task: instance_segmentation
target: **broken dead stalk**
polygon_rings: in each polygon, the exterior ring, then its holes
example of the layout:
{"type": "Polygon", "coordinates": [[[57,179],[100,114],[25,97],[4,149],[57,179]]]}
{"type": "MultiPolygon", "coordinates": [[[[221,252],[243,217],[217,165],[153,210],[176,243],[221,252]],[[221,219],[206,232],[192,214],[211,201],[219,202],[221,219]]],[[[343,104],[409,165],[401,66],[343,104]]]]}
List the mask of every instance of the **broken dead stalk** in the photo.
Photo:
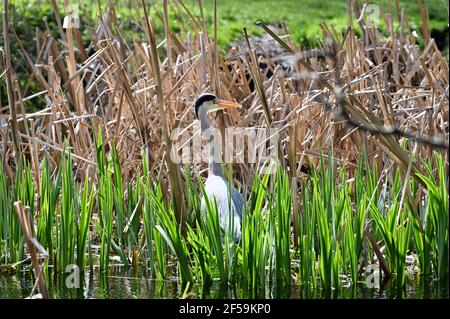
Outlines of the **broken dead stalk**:
{"type": "Polygon", "coordinates": [[[38,251],[45,256],[48,255],[33,235],[32,226],[30,220],[30,208],[28,207],[24,208],[21,201],[16,201],[14,204],[18,218],[20,224],[23,232],[24,236],[31,258],[35,276],[37,281],[37,285],[43,299],[48,299],[50,298],[48,289],[47,288],[44,275],[42,270],[42,266],[38,259],[37,252],[38,251]]]}

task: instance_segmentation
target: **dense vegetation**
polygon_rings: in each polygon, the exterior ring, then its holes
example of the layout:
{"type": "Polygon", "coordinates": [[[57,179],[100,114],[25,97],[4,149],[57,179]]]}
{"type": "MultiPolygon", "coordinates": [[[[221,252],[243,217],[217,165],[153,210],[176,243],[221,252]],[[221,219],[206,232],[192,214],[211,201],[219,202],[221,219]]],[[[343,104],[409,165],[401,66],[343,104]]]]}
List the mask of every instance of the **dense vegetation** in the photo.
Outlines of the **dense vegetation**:
{"type": "MultiPolygon", "coordinates": [[[[428,31],[433,24],[424,13],[405,20],[397,13],[383,17],[386,24],[397,28],[369,28],[364,18],[343,30],[325,23],[306,31],[287,18],[292,37],[283,30],[270,31],[264,23],[255,28],[271,37],[270,45],[282,52],[275,57],[254,50],[257,45],[246,37],[242,47],[218,50],[221,41],[228,43],[237,30],[222,31],[209,6],[181,5],[182,1],[163,1],[166,6],[149,8],[150,17],[139,2],[130,1],[131,6],[102,7],[101,19],[94,19],[95,6],[82,6],[93,25],[80,31],[49,25],[52,36],[46,36],[44,24],[33,41],[41,54],[32,55],[28,49],[26,25],[12,24],[6,39],[11,45],[11,53],[5,47],[2,60],[15,66],[0,72],[3,92],[0,113],[0,273],[20,276],[41,261],[47,281],[53,276],[65,278],[67,265],[77,264],[82,272],[97,273],[106,281],[114,265],[132,269],[133,275],[180,282],[179,296],[188,297],[194,284],[206,291],[214,281],[225,287],[239,287],[238,297],[290,297],[294,283],[301,297],[340,297],[340,288],[349,288],[349,297],[357,297],[357,286],[365,282],[371,264],[380,270],[381,277],[391,286],[389,297],[406,297],[409,284],[420,280],[425,287],[435,283],[448,298],[448,113],[448,62],[428,31]],[[230,234],[220,229],[214,200],[209,200],[204,217],[199,209],[207,163],[190,161],[177,163],[170,159],[171,152],[182,153],[170,134],[177,128],[193,136],[199,133],[192,104],[199,94],[206,91],[242,104],[242,109],[218,114],[214,121],[218,127],[233,126],[276,130],[279,137],[278,163],[273,174],[262,174],[260,169],[270,164],[264,159],[259,165],[236,163],[224,165],[229,181],[243,193],[246,201],[243,217],[241,243],[236,243],[230,234]],[[314,51],[302,48],[301,36],[321,30],[314,51]],[[124,25],[120,15],[137,16],[124,25]],[[222,40],[215,42],[215,24],[222,40]],[[306,175],[301,169],[305,165],[310,168],[306,175]]],[[[294,13],[293,2],[286,2],[278,14],[294,13]]],[[[42,2],[49,21],[54,19],[54,8],[42,2]]],[[[354,20],[361,15],[360,6],[349,8],[354,20]]],[[[408,5],[404,9],[425,13],[425,7],[408,5]]],[[[222,11],[233,7],[231,1],[224,1],[222,11]]],[[[341,8],[341,1],[329,5],[341,8]]]]}
{"type": "Polygon", "coordinates": [[[20,261],[25,258],[24,239],[11,204],[16,199],[31,207],[38,207],[40,213],[36,215],[37,239],[50,253],[44,267],[48,277],[52,271],[55,277],[63,276],[67,266],[77,264],[82,272],[97,269],[106,276],[109,272],[111,252],[120,258],[114,263],[132,268],[135,274],[143,266],[148,276],[163,280],[173,276],[180,277],[183,291],[196,283],[202,285],[205,294],[215,278],[224,286],[238,287],[243,297],[289,297],[292,282],[300,284],[300,296],[338,296],[343,287],[349,287],[350,297],[357,297],[358,282],[366,280],[368,274],[360,270],[375,262],[380,251],[379,243],[384,243],[387,272],[380,274],[380,282],[387,278],[393,282],[389,296],[406,297],[407,282],[421,277],[427,285],[437,278],[440,286],[445,289],[448,282],[448,237],[449,227],[447,178],[442,157],[435,154],[429,164],[425,164],[428,176],[421,175],[417,181],[409,177],[405,182],[399,170],[392,173],[388,168],[380,172],[362,156],[359,161],[359,166],[350,170],[355,175],[351,180],[346,180],[349,169],[344,166],[337,171],[333,166],[331,158],[320,157],[319,171],[313,170],[310,178],[304,179],[299,190],[298,200],[293,198],[290,176],[279,167],[274,175],[268,174],[254,179],[243,214],[241,244],[235,243],[232,232],[220,230],[217,208],[214,201],[207,201],[207,214],[202,218],[199,207],[203,189],[188,178],[186,186],[189,210],[184,234],[180,230],[172,204],[165,202],[161,183],[148,177],[149,166],[145,161],[135,180],[122,180],[121,166],[115,150],[110,159],[105,158],[103,140],[99,134],[97,145],[97,165],[98,187],[75,182],[71,171],[72,161],[70,155],[63,158],[61,168],[51,177],[47,160],[43,162],[40,184],[33,179],[30,164],[22,164],[13,184],[7,185],[7,176],[0,171],[0,198],[2,203],[0,224],[2,245],[0,255],[2,263],[20,269],[20,261]],[[176,267],[171,267],[172,255],[177,258],[176,267]],[[433,176],[433,167],[437,168],[437,180],[433,176]],[[421,184],[425,184],[426,196],[421,191],[421,184]],[[374,237],[375,242],[367,241],[368,236],[374,237]],[[40,189],[40,197],[36,198],[35,193],[40,189]]]}
{"type": "MultiPolygon", "coordinates": [[[[340,32],[344,32],[349,20],[347,13],[347,0],[336,0],[323,2],[311,0],[296,1],[286,0],[265,0],[251,1],[222,0],[217,3],[220,20],[218,26],[218,46],[223,54],[227,49],[242,38],[242,26],[247,27],[249,34],[262,34],[261,29],[254,24],[258,21],[263,21],[269,24],[279,25],[282,21],[285,24],[292,40],[304,48],[318,46],[322,39],[320,25],[324,20],[340,32]]],[[[34,61],[40,52],[38,44],[45,36],[50,35],[57,38],[60,34],[54,8],[51,1],[34,0],[30,1],[11,0],[10,19],[22,44],[34,61]]],[[[117,22],[117,29],[127,42],[145,42],[145,32],[138,22],[144,11],[137,0],[113,0],[112,2],[117,22]]],[[[183,19],[180,13],[185,6],[197,19],[203,14],[208,33],[213,34],[213,1],[189,0],[169,2],[168,12],[170,28],[176,32],[186,31],[187,19],[183,19]],[[197,1],[204,3],[204,8],[202,13],[197,1]]],[[[433,0],[426,2],[430,31],[448,60],[448,19],[445,1],[433,0]]],[[[106,12],[106,7],[94,1],[77,0],[69,3],[79,6],[81,37],[87,48],[99,17],[106,12]]],[[[37,91],[37,87],[28,79],[26,61],[16,41],[12,41],[12,56],[14,68],[21,85],[31,92],[37,91]]],[[[417,41],[423,45],[420,28],[421,14],[416,1],[398,0],[398,6],[403,12],[412,30],[417,32],[417,41]]],[[[164,31],[163,10],[160,1],[148,1],[149,14],[153,19],[158,42],[164,41],[164,31]]],[[[380,6],[381,17],[389,12],[387,0],[372,2],[380,6]]],[[[55,1],[58,6],[59,18],[62,22],[66,14],[64,1],[55,1]]],[[[43,102],[38,99],[32,104],[26,102],[25,107],[31,111],[41,108],[43,102]]],[[[402,14],[396,7],[397,1],[392,1],[392,15],[402,14]]],[[[386,20],[379,19],[380,28],[386,32],[386,20]]],[[[361,30],[355,24],[356,32],[360,34],[361,30]]],[[[398,22],[394,21],[394,27],[398,29],[398,22]]],[[[4,40],[0,37],[0,46],[4,40]]],[[[6,98],[5,93],[2,98],[6,98]]]]}

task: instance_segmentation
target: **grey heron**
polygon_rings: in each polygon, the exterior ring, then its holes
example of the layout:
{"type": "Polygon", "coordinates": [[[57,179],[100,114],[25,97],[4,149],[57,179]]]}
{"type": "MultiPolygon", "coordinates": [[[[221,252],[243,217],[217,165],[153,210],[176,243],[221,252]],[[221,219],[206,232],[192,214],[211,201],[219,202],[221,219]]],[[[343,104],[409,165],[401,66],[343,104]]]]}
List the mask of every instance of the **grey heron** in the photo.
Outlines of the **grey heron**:
{"type": "MultiPolygon", "coordinates": [[[[241,108],[239,104],[219,99],[216,95],[205,93],[199,96],[194,104],[196,116],[200,122],[202,134],[206,136],[209,159],[209,165],[208,176],[205,185],[205,194],[212,203],[216,202],[220,222],[220,226],[224,231],[233,230],[235,242],[239,242],[241,238],[241,222],[244,200],[242,196],[236,188],[226,180],[223,174],[221,162],[221,156],[216,151],[221,148],[214,134],[207,134],[213,129],[208,120],[208,113],[222,109],[241,108]]],[[[206,207],[205,198],[202,198],[201,209],[204,214],[206,211],[206,207]]]]}

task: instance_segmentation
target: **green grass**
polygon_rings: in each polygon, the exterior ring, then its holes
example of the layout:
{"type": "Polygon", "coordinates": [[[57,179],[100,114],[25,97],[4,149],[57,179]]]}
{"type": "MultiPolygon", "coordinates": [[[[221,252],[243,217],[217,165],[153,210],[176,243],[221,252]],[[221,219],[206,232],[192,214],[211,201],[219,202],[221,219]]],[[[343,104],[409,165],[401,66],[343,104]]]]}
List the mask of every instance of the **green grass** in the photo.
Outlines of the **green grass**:
{"type": "Polygon", "coordinates": [[[40,210],[37,219],[38,228],[37,231],[37,239],[50,254],[50,260],[55,260],[54,251],[54,243],[55,231],[54,227],[55,223],[55,215],[60,189],[59,185],[61,180],[61,175],[58,171],[58,176],[52,179],[48,160],[46,159],[42,162],[42,167],[40,175],[40,210]]]}
{"type": "Polygon", "coordinates": [[[77,227],[77,264],[81,271],[84,271],[86,268],[86,246],[88,238],[89,232],[89,227],[92,216],[93,207],[94,201],[94,188],[89,186],[89,181],[86,177],[82,190],[81,187],[79,193],[81,195],[81,199],[78,206],[79,207],[80,215],[78,216],[77,227]]]}
{"type": "Polygon", "coordinates": [[[248,289],[250,296],[257,296],[259,291],[265,290],[266,282],[266,266],[269,256],[269,239],[267,229],[267,224],[268,214],[262,214],[264,208],[265,200],[269,183],[270,174],[266,174],[261,180],[258,176],[253,180],[252,191],[248,205],[248,210],[244,212],[242,222],[242,247],[240,259],[241,265],[242,283],[248,289]]]}
{"type": "Polygon", "coordinates": [[[76,238],[75,217],[76,219],[74,201],[75,203],[75,188],[72,169],[72,161],[70,153],[64,157],[61,167],[62,177],[61,195],[60,206],[60,213],[57,217],[57,270],[63,273],[68,265],[74,264],[75,258],[75,242],[76,238]]]}
{"type": "Polygon", "coordinates": [[[319,168],[301,180],[300,193],[292,192],[292,180],[282,168],[278,167],[275,174],[256,175],[243,212],[241,243],[237,244],[231,231],[223,231],[219,225],[219,218],[215,200],[206,200],[206,212],[200,213],[200,199],[205,193],[201,180],[195,181],[190,178],[186,181],[189,215],[186,233],[182,232],[175,217],[173,203],[164,196],[160,180],[149,175],[148,163],[144,160],[141,170],[132,181],[123,181],[117,155],[105,156],[101,130],[96,136],[97,164],[97,183],[86,178],[83,183],[75,181],[71,156],[68,152],[64,153],[61,167],[51,171],[48,161],[43,161],[39,186],[26,161],[20,161],[21,168],[12,182],[1,168],[0,173],[0,243],[0,259],[2,264],[14,264],[24,259],[24,242],[11,205],[16,199],[35,209],[37,236],[49,254],[48,266],[53,265],[57,273],[62,273],[67,265],[75,263],[85,272],[88,260],[90,268],[99,267],[102,274],[108,274],[111,268],[111,256],[118,256],[122,266],[131,267],[129,259],[133,258],[133,267],[149,269],[149,276],[164,280],[174,275],[182,284],[181,294],[188,291],[194,284],[202,284],[206,292],[213,281],[218,280],[222,287],[239,287],[244,297],[264,297],[269,289],[272,297],[286,297],[293,280],[300,286],[301,295],[314,297],[319,290],[322,296],[331,297],[345,285],[356,289],[358,283],[365,280],[363,269],[374,262],[374,252],[363,231],[368,226],[380,247],[385,246],[384,253],[388,268],[393,275],[391,283],[397,291],[395,297],[403,297],[408,282],[422,277],[435,280],[444,285],[448,280],[449,217],[448,210],[447,165],[441,155],[435,153],[430,161],[423,162],[427,174],[418,176],[426,186],[426,190],[410,175],[405,181],[403,173],[394,168],[384,169],[379,173],[376,163],[370,164],[362,155],[357,168],[341,167],[337,170],[331,153],[320,158],[319,168]],[[407,256],[417,256],[418,274],[413,276],[409,272],[406,262],[407,256]],[[293,230],[293,200],[299,203],[298,229],[293,230]],[[100,252],[95,251],[93,245],[100,245],[100,252]],[[125,192],[121,185],[127,185],[125,192]]]}
{"type": "MultiPolygon", "coordinates": [[[[319,24],[324,21],[343,32],[348,24],[347,1],[343,0],[328,1],[324,2],[311,0],[294,1],[286,0],[267,0],[257,1],[245,0],[241,1],[231,0],[218,1],[218,14],[220,18],[218,26],[219,38],[219,46],[224,47],[242,37],[242,27],[246,26],[249,32],[255,34],[261,33],[260,29],[254,25],[256,21],[261,20],[267,23],[276,23],[285,22],[294,42],[304,46],[315,45],[322,38],[319,24]]],[[[431,29],[443,29],[448,25],[447,11],[444,1],[433,0],[427,2],[429,6],[430,25],[431,29]]],[[[412,27],[418,30],[420,25],[420,11],[416,1],[400,0],[399,4],[411,20],[412,27]]],[[[210,25],[213,21],[212,8],[212,1],[205,1],[206,20],[210,25]]],[[[386,13],[388,1],[381,0],[369,2],[373,4],[378,4],[386,13]]],[[[393,10],[395,15],[395,7],[393,3],[393,10]]]]}
{"type": "Polygon", "coordinates": [[[97,197],[97,202],[99,205],[99,218],[96,225],[97,234],[99,234],[101,246],[100,249],[100,272],[107,272],[110,258],[109,257],[112,243],[113,231],[114,209],[113,211],[114,206],[113,182],[110,173],[112,162],[105,157],[104,147],[102,134],[100,128],[98,133],[96,147],[98,169],[97,170],[99,182],[97,197]]]}
{"type": "MultiPolygon", "coordinates": [[[[293,1],[289,0],[222,0],[217,1],[219,46],[223,49],[227,48],[235,41],[242,38],[242,28],[247,26],[249,33],[261,33],[261,29],[254,25],[259,20],[269,23],[275,23],[286,22],[287,26],[294,41],[301,45],[316,44],[321,37],[320,23],[325,21],[339,30],[344,30],[348,24],[347,0],[334,0],[325,2],[310,0],[293,1]]],[[[45,1],[38,2],[18,0],[12,2],[13,10],[12,21],[16,21],[17,35],[26,34],[36,26],[45,27],[44,19],[53,28],[53,32],[57,32],[51,5],[45,1]]],[[[122,34],[128,39],[145,40],[145,35],[138,25],[138,21],[142,16],[141,8],[137,11],[130,5],[130,1],[118,0],[113,1],[122,34]]],[[[90,39],[90,33],[100,12],[105,12],[106,6],[101,7],[100,11],[97,2],[79,1],[72,1],[79,4],[83,34],[86,39],[90,39]]],[[[444,0],[427,0],[430,23],[430,29],[444,30],[448,24],[447,9],[444,0]]],[[[399,0],[399,7],[404,10],[413,29],[420,30],[420,11],[417,1],[399,0]]],[[[160,1],[149,1],[149,14],[154,18],[157,35],[164,35],[164,29],[162,21],[157,17],[157,13],[162,14],[163,9],[160,1]]],[[[203,1],[205,21],[209,32],[213,35],[213,1],[203,1]]],[[[186,5],[195,17],[200,17],[201,13],[197,0],[186,0],[186,5]]],[[[169,6],[170,17],[175,18],[183,8],[170,1],[169,6]]],[[[377,0],[369,3],[379,5],[382,11],[382,17],[388,10],[388,0],[377,0]]],[[[185,27],[176,24],[172,18],[171,27],[175,32],[185,27]]],[[[64,17],[64,6],[62,1],[58,1],[62,17],[64,17]]],[[[393,15],[397,14],[393,0],[393,15]]],[[[184,11],[184,19],[189,19],[184,11]]],[[[135,4],[140,8],[140,1],[135,4]]]]}
{"type": "MultiPolygon", "coordinates": [[[[422,264],[426,267],[427,263],[431,257],[433,267],[437,272],[440,278],[448,278],[449,272],[449,222],[448,191],[447,187],[448,177],[445,172],[443,161],[440,156],[434,159],[438,168],[439,184],[438,184],[427,176],[421,175],[421,179],[426,183],[429,195],[426,216],[423,223],[426,230],[421,229],[417,234],[423,241],[423,246],[426,250],[427,258],[423,257],[422,264]],[[431,256],[428,252],[431,247],[431,256]]],[[[432,172],[432,167],[429,162],[425,166],[429,174],[432,172]]],[[[421,254],[425,254],[424,250],[421,254]]]]}

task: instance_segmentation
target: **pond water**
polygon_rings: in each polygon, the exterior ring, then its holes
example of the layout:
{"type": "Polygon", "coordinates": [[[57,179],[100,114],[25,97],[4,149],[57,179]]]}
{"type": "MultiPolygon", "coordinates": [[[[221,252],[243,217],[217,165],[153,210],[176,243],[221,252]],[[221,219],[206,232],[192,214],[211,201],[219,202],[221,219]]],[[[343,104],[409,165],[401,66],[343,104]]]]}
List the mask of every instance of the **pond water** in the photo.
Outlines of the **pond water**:
{"type": "MultiPolygon", "coordinates": [[[[314,298],[355,298],[359,299],[386,298],[449,298],[449,284],[435,281],[417,280],[410,279],[404,289],[399,291],[395,288],[394,283],[390,282],[380,288],[367,288],[365,282],[359,282],[356,288],[343,288],[331,291],[324,291],[319,288],[310,291],[294,282],[286,287],[269,287],[255,294],[238,287],[232,287],[222,288],[218,282],[214,282],[207,290],[200,285],[192,287],[185,297],[192,298],[220,299],[225,298],[289,298],[293,299],[314,298]]],[[[96,271],[82,275],[79,288],[67,288],[66,281],[61,275],[56,279],[53,275],[47,284],[52,298],[110,299],[153,298],[181,298],[183,294],[180,283],[176,278],[168,280],[158,280],[146,278],[144,273],[134,274],[130,271],[115,269],[108,275],[101,275],[96,271]]],[[[0,275],[0,299],[21,298],[29,297],[34,285],[34,281],[29,272],[17,272],[14,276],[0,275]]]]}

